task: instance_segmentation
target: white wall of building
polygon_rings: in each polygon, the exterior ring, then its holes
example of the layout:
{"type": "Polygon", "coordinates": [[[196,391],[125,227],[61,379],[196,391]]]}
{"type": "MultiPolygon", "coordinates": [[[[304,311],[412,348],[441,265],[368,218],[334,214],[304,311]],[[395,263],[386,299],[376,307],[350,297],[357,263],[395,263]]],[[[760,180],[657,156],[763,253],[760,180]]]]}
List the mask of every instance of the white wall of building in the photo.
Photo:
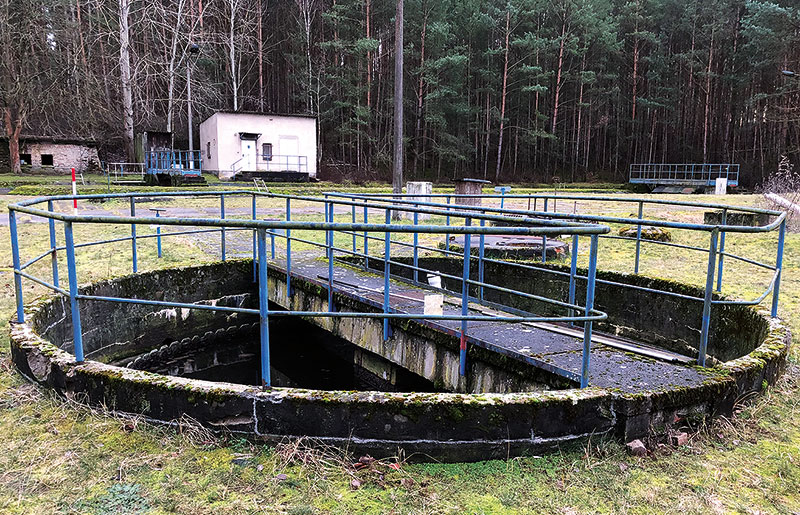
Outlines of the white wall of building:
{"type": "MultiPolygon", "coordinates": [[[[231,176],[235,170],[256,171],[247,169],[254,166],[243,166],[251,160],[243,155],[243,145],[253,144],[252,140],[242,140],[239,133],[250,133],[259,135],[255,143],[259,158],[255,165],[256,170],[282,171],[287,168],[282,163],[280,156],[306,156],[306,168],[301,171],[307,171],[310,177],[316,177],[317,146],[316,141],[316,119],[312,117],[284,115],[218,112],[201,123],[200,128],[200,140],[203,153],[203,170],[225,177],[231,176]],[[269,162],[264,162],[261,158],[264,143],[271,143],[273,159],[269,162]]],[[[297,161],[291,157],[286,161],[289,169],[293,169],[297,161]]]]}

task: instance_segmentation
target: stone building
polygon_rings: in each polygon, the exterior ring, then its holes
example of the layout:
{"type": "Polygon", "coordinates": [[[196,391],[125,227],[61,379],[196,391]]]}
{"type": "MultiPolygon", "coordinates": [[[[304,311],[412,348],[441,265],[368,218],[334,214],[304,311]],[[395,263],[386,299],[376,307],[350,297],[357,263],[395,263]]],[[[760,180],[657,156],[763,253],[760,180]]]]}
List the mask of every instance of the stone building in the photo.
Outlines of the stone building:
{"type": "MultiPolygon", "coordinates": [[[[20,146],[19,154],[22,171],[35,171],[39,173],[68,173],[73,166],[78,173],[84,173],[92,170],[99,169],[99,162],[97,144],[91,140],[70,138],[31,136],[20,136],[20,146]]],[[[8,152],[8,139],[3,139],[0,143],[0,163],[10,163],[8,152]]]]}

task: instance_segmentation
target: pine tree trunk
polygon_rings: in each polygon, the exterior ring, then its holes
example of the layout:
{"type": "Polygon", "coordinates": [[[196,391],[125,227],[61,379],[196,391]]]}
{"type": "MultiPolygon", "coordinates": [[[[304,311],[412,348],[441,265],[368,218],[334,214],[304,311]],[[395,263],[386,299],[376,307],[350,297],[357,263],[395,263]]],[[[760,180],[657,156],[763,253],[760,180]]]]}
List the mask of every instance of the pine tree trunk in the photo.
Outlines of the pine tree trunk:
{"type": "MultiPolygon", "coordinates": [[[[403,14],[404,0],[397,0],[396,6],[395,41],[394,92],[394,161],[392,181],[393,189],[393,193],[401,193],[403,181],[403,29],[403,14]]],[[[394,211],[394,216],[399,217],[400,212],[394,211]]]]}
{"type": "Polygon", "coordinates": [[[714,43],[714,30],[712,30],[710,47],[709,50],[709,56],[706,74],[706,91],[704,111],[703,144],[703,161],[707,163],[708,151],[709,119],[710,115],[711,95],[711,74],[713,61],[714,43]]]}
{"type": "Polygon", "coordinates": [[[495,176],[495,182],[499,181],[501,166],[504,127],[507,89],[508,67],[509,48],[510,26],[510,11],[507,11],[506,20],[505,43],[505,53],[504,60],[503,79],[501,97],[501,103],[500,122],[498,138],[498,146],[495,176]]]}
{"type": "Polygon", "coordinates": [[[424,14],[421,35],[420,60],[420,70],[417,91],[417,101],[415,127],[415,133],[414,137],[416,144],[416,150],[414,158],[414,165],[413,169],[416,174],[421,173],[418,169],[418,161],[424,150],[424,141],[422,135],[422,117],[424,102],[424,75],[425,51],[425,43],[427,24],[427,18],[426,3],[423,1],[423,6],[424,14]]]}

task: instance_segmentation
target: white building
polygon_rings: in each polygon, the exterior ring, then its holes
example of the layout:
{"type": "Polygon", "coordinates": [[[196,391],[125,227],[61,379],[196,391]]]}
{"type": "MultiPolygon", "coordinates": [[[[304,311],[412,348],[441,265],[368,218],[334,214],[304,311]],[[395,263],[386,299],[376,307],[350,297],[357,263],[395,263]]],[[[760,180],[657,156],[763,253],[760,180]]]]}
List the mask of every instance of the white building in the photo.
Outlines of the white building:
{"type": "Polygon", "coordinates": [[[317,121],[315,117],[303,115],[283,115],[222,111],[214,114],[200,124],[200,139],[204,172],[213,173],[222,178],[241,178],[246,180],[257,177],[274,180],[305,180],[316,177],[317,145],[317,121]]]}

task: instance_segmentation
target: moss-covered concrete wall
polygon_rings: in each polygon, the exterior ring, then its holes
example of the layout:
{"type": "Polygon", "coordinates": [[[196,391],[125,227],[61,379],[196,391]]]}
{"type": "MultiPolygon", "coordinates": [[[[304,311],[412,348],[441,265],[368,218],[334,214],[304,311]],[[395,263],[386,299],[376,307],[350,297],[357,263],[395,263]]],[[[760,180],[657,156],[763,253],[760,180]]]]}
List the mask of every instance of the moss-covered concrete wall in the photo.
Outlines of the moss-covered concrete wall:
{"type": "MultiPolygon", "coordinates": [[[[687,355],[696,356],[699,343],[702,317],[702,302],[629,288],[627,284],[689,295],[702,298],[703,293],[701,289],[672,281],[604,271],[598,271],[596,278],[623,284],[610,284],[596,283],[595,308],[608,313],[608,320],[597,323],[598,329],[659,346],[687,355]]],[[[744,306],[713,305],[708,354],[721,361],[727,361],[749,353],[761,344],[768,328],[765,320],[752,309],[744,306]]],[[[545,270],[529,270],[516,267],[509,263],[484,262],[484,282],[511,289],[559,300],[568,301],[569,277],[547,272],[554,271],[569,273],[569,267],[559,264],[525,263],[545,270]]],[[[485,288],[485,300],[536,313],[566,314],[562,308],[485,288]]],[[[442,257],[421,257],[418,262],[420,267],[460,277],[463,269],[463,259],[442,257]]],[[[575,299],[579,305],[585,304],[585,280],[578,279],[575,299]]],[[[461,282],[443,278],[443,287],[460,293],[461,282]]],[[[393,266],[392,274],[412,278],[412,270],[399,266],[393,266]]],[[[471,267],[471,279],[478,280],[478,265],[475,259],[471,267]]],[[[369,265],[383,268],[383,262],[372,258],[369,265]]],[[[394,261],[410,263],[411,258],[393,257],[394,261]]],[[[586,275],[586,269],[579,269],[579,275],[586,275]]],[[[477,289],[473,289],[472,294],[477,296],[477,289]]]]}
{"type": "MultiPolygon", "coordinates": [[[[246,315],[199,310],[164,308],[148,305],[88,300],[80,300],[79,306],[83,328],[83,342],[86,359],[105,361],[118,360],[182,338],[257,319],[246,315]]],[[[189,303],[200,302],[257,309],[258,301],[254,286],[251,261],[237,261],[148,272],[80,286],[80,294],[189,303]]],[[[68,352],[73,352],[72,325],[68,299],[61,297],[44,305],[41,312],[33,319],[34,330],[68,352]]]]}

